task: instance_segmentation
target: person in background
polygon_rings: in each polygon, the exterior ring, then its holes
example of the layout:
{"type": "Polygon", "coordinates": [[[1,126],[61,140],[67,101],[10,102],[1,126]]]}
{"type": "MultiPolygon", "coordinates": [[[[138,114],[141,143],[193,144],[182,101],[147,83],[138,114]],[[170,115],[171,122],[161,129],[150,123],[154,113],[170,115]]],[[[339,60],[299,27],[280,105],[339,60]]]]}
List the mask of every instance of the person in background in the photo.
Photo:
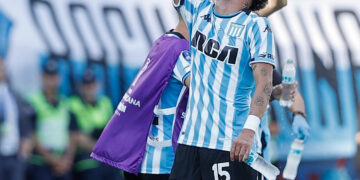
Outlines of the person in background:
{"type": "Polygon", "coordinates": [[[31,113],[31,108],[25,103],[21,99],[14,91],[10,86],[7,79],[4,60],[0,59],[0,179],[15,180],[20,180],[24,179],[25,161],[28,157],[30,153],[31,149],[31,144],[29,134],[31,130],[28,122],[28,118],[31,113]]]}
{"type": "Polygon", "coordinates": [[[59,82],[58,66],[57,61],[51,59],[44,63],[42,77],[43,86],[42,91],[35,94],[30,98],[29,102],[35,110],[35,115],[33,121],[34,131],[33,138],[35,149],[30,161],[29,174],[29,179],[40,180],[48,180],[59,179],[63,180],[71,179],[71,170],[75,149],[77,125],[73,114],[68,111],[65,100],[58,92],[59,82]]]}
{"type": "Polygon", "coordinates": [[[113,179],[111,180],[122,179],[120,171],[114,168],[101,163],[91,158],[90,155],[94,146],[102,131],[113,114],[113,107],[109,98],[105,96],[98,97],[98,84],[94,72],[88,68],[84,73],[80,85],[80,96],[74,96],[69,99],[68,106],[71,111],[75,116],[79,129],[77,137],[78,147],[76,153],[74,166],[73,168],[76,179],[83,180],[90,180],[113,179]]]}
{"type": "MultiPolygon", "coordinates": [[[[292,91],[293,103],[288,109],[292,112],[293,116],[292,127],[292,132],[296,138],[300,138],[307,139],[310,135],[310,128],[306,120],[306,115],[304,99],[300,93],[297,88],[297,81],[295,84],[294,90],[292,91]]],[[[270,162],[271,159],[270,154],[270,143],[271,137],[269,121],[268,117],[267,112],[262,121],[260,125],[260,133],[262,148],[262,154],[265,159],[270,162]]],[[[273,75],[273,86],[274,86],[271,97],[270,101],[276,100],[280,100],[282,92],[283,86],[281,82],[281,74],[278,70],[274,70],[273,75]]]]}

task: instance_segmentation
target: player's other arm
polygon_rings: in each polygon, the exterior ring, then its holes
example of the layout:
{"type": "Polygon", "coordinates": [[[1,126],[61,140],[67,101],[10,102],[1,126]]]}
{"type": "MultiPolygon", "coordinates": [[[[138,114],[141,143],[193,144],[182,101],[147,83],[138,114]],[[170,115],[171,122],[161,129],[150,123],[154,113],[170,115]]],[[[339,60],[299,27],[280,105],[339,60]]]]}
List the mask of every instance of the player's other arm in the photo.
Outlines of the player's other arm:
{"type": "Polygon", "coordinates": [[[231,161],[232,160],[246,161],[250,153],[251,147],[254,137],[255,131],[256,133],[260,123],[260,120],[263,116],[268,105],[272,90],[273,85],[272,84],[273,69],[275,65],[274,54],[275,50],[275,46],[274,39],[269,22],[264,18],[258,17],[253,20],[253,25],[248,27],[249,29],[247,37],[248,37],[249,46],[251,58],[250,64],[253,70],[253,75],[255,82],[256,88],[251,102],[250,109],[250,113],[243,127],[243,130],[238,137],[234,140],[230,154],[231,161]]]}
{"type": "Polygon", "coordinates": [[[273,13],[279,10],[287,5],[287,0],[269,0],[269,1],[266,7],[260,10],[255,12],[256,13],[260,16],[264,17],[268,17],[269,16],[273,13]]]}
{"type": "Polygon", "coordinates": [[[257,117],[261,119],[263,117],[270,99],[270,98],[272,91],[273,86],[272,83],[273,65],[266,63],[257,63],[252,65],[254,78],[255,80],[256,87],[250,107],[250,115],[256,116],[257,117]]]}
{"type": "Polygon", "coordinates": [[[260,125],[260,120],[263,116],[265,112],[270,99],[271,94],[272,90],[272,81],[273,65],[266,63],[254,63],[252,66],[256,87],[255,91],[250,107],[250,114],[244,126],[244,128],[240,135],[235,139],[230,155],[231,160],[246,161],[249,156],[252,144],[253,139],[255,134],[255,129],[260,125]]]}

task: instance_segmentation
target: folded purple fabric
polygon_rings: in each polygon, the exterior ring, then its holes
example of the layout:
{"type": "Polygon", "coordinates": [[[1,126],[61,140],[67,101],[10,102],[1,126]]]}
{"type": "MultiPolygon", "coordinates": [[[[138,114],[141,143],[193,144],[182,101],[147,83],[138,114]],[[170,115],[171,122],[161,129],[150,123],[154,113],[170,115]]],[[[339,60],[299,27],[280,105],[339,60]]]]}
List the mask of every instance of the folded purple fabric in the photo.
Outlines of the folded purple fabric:
{"type": "MultiPolygon", "coordinates": [[[[181,52],[189,49],[189,42],[184,39],[163,35],[155,42],[142,68],[122,99],[117,108],[113,116],[105,128],[102,134],[97,142],[91,155],[95,159],[128,172],[137,174],[145,153],[147,139],[150,127],[154,117],[153,109],[158,103],[162,93],[168,83],[171,76],[177,60],[181,52]]],[[[182,114],[185,110],[187,99],[182,100],[185,105],[181,105],[182,108],[176,111],[182,114]]],[[[182,121],[180,114],[180,120],[182,121]]]]}

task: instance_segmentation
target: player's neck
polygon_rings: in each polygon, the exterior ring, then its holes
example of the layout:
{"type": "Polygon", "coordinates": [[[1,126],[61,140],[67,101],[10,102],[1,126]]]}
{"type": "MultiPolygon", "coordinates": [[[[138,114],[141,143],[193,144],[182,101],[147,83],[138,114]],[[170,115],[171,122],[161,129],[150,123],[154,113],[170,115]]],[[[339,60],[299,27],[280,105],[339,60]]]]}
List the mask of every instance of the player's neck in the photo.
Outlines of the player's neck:
{"type": "Polygon", "coordinates": [[[187,40],[189,40],[189,35],[187,27],[185,23],[186,22],[180,21],[174,30],[174,32],[178,32],[179,33],[187,40]]]}
{"type": "Polygon", "coordinates": [[[215,11],[220,14],[225,15],[229,15],[237,12],[243,9],[250,7],[251,1],[252,0],[216,0],[215,3],[215,11]]]}

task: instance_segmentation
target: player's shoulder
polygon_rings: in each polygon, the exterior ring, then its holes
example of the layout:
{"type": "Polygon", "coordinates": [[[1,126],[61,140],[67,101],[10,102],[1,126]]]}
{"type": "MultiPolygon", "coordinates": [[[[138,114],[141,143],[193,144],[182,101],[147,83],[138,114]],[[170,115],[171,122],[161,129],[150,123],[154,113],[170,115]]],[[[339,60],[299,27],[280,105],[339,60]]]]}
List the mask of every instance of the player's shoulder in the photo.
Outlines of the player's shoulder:
{"type": "Polygon", "coordinates": [[[257,14],[254,12],[250,12],[249,16],[250,20],[249,22],[248,20],[248,26],[249,24],[251,28],[252,27],[256,25],[259,27],[266,27],[270,25],[270,24],[267,18],[266,17],[262,17],[257,14]]]}
{"type": "Polygon", "coordinates": [[[198,8],[200,6],[209,5],[214,2],[212,1],[214,0],[179,0],[179,3],[177,4],[176,5],[174,1],[173,3],[174,7],[178,7],[182,5],[191,4],[193,7],[198,8]]]}

